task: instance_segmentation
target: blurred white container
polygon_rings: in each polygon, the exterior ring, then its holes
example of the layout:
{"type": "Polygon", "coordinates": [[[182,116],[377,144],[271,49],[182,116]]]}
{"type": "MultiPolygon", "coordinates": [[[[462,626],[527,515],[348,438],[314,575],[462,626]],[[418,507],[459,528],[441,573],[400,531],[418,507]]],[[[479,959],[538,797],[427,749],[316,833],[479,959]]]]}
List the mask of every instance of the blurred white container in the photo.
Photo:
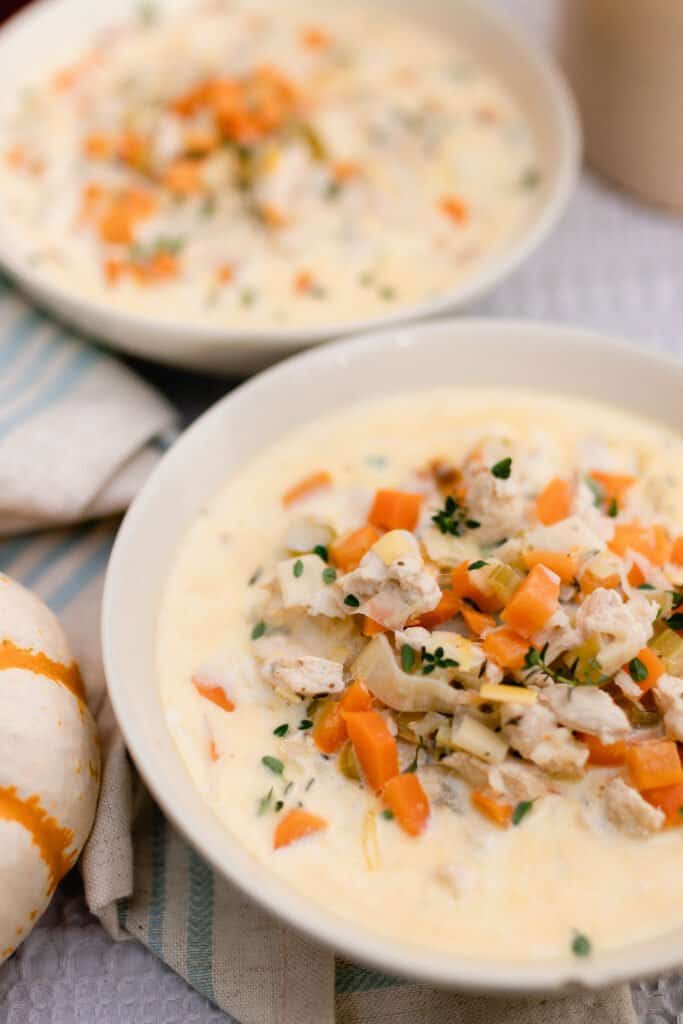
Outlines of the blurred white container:
{"type": "Polygon", "coordinates": [[[588,161],[603,174],[648,201],[683,211],[683,3],[679,0],[562,0],[558,42],[561,60],[575,92],[583,120],[588,161]]]}

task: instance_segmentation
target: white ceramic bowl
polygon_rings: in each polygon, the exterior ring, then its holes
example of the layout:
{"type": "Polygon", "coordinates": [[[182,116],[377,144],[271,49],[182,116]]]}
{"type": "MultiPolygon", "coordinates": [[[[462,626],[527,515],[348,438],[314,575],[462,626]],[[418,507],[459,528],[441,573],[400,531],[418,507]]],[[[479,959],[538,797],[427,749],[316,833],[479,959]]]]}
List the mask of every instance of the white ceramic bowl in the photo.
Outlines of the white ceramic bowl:
{"type": "Polygon", "coordinates": [[[675,934],[584,960],[525,961],[513,962],[445,956],[363,931],[304,899],[260,865],[201,801],[167,729],[155,670],[155,632],[160,602],[170,560],[197,512],[242,462],[289,429],[359,399],[435,386],[529,387],[605,400],[682,431],[683,364],[588,332],[539,323],[462,319],[405,327],[333,344],[291,359],[267,371],[228,395],[192,426],[164,458],[127,515],[116,542],[107,577],[103,611],[104,658],[111,697],[133,759],[164,812],[217,870],[291,925],[352,958],[436,984],[458,988],[508,992],[557,991],[578,985],[599,987],[623,979],[667,970],[683,961],[683,923],[675,934]]]}
{"type": "MultiPolygon", "coordinates": [[[[564,210],[575,182],[580,151],[580,136],[574,107],[561,77],[546,56],[500,16],[473,0],[380,0],[364,0],[395,12],[402,12],[458,39],[497,71],[527,113],[537,138],[543,181],[539,189],[537,209],[523,233],[442,297],[402,307],[390,314],[361,321],[324,324],[307,328],[238,329],[128,313],[100,301],[79,296],[77,289],[67,289],[27,261],[7,240],[0,207],[0,265],[42,306],[78,328],[127,351],[159,361],[208,371],[245,373],[307,345],[341,335],[443,313],[464,305],[492,288],[531,253],[552,228],[564,210]]],[[[96,31],[139,5],[138,0],[122,0],[116,6],[84,0],[39,0],[9,21],[0,32],[0,111],[23,84],[31,80],[43,63],[55,65],[55,40],[68,40],[69,51],[76,50],[96,31]]],[[[179,7],[187,0],[157,0],[164,7],[179,7]]]]}

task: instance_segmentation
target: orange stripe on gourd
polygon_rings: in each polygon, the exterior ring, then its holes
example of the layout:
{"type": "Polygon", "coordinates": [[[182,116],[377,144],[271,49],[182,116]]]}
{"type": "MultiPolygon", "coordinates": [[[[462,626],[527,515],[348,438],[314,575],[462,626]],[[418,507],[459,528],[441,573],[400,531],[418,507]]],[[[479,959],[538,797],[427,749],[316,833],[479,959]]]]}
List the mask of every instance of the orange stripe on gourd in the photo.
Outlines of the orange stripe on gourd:
{"type": "Polygon", "coordinates": [[[15,786],[0,787],[0,820],[17,823],[28,831],[48,870],[49,881],[48,894],[52,893],[60,880],[72,866],[73,858],[67,851],[73,840],[73,833],[70,829],[64,828],[43,808],[37,795],[24,798],[19,796],[15,786]]]}
{"type": "Polygon", "coordinates": [[[11,669],[23,669],[48,678],[69,690],[80,701],[85,702],[85,691],[79,669],[75,662],[65,665],[50,658],[44,653],[19,647],[10,640],[6,639],[0,643],[0,670],[11,669]]]}

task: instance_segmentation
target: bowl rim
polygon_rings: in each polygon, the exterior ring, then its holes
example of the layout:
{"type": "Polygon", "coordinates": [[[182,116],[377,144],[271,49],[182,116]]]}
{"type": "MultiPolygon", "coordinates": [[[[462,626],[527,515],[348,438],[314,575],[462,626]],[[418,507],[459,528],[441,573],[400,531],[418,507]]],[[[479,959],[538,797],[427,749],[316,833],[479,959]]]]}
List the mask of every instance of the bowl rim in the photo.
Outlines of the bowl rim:
{"type": "Polygon", "coordinates": [[[360,335],[300,354],[256,375],[221,398],[188,427],[161,460],[130,507],[119,530],[107,570],[102,605],[102,650],[109,695],[129,752],[144,781],[167,817],[217,872],[252,901],[315,943],[391,976],[410,979],[442,988],[516,996],[595,989],[672,970],[683,962],[683,944],[668,941],[668,933],[585,960],[500,961],[439,954],[361,929],[314,903],[303,900],[285,881],[275,877],[264,864],[256,864],[237,838],[226,830],[218,841],[203,835],[201,826],[174,804],[174,793],[166,788],[162,762],[145,742],[144,729],[129,710],[123,684],[117,670],[116,600],[128,568],[127,551],[131,536],[145,527],[146,505],[170,468],[183,463],[184,451],[196,437],[211,430],[237,398],[258,398],[260,392],[276,386],[278,378],[316,364],[331,374],[340,358],[375,354],[391,348],[429,344],[430,336],[474,335],[495,330],[503,336],[522,330],[540,344],[566,350],[568,346],[589,348],[596,358],[630,360],[632,364],[654,363],[658,373],[672,375],[683,383],[683,363],[670,353],[647,351],[624,339],[587,328],[578,328],[557,322],[516,319],[461,318],[360,335]],[[666,949],[658,948],[667,939],[666,949]]]}
{"type": "MultiPolygon", "coordinates": [[[[565,212],[578,180],[582,151],[582,133],[577,108],[567,83],[554,59],[508,14],[470,0],[458,0],[458,4],[477,17],[486,30],[505,34],[527,64],[532,67],[553,110],[558,150],[557,164],[549,185],[529,223],[498,252],[486,259],[476,271],[454,287],[437,297],[403,305],[394,311],[352,320],[333,321],[300,327],[245,326],[193,323],[190,314],[183,318],[157,316],[151,313],[122,310],[98,297],[85,297],[32,265],[25,256],[0,238],[0,268],[20,286],[38,298],[39,304],[60,309],[64,318],[75,321],[81,315],[100,318],[105,326],[96,333],[117,347],[124,348],[125,344],[113,335],[131,332],[146,336],[145,352],[150,340],[161,341],[166,334],[191,338],[191,343],[225,351],[232,346],[261,345],[280,355],[296,347],[439,316],[471,303],[490,291],[528,258],[548,236],[565,212]]],[[[79,0],[34,0],[17,12],[0,27],[0,56],[4,47],[11,45],[14,35],[33,22],[39,22],[44,11],[73,3],[79,0]]]]}

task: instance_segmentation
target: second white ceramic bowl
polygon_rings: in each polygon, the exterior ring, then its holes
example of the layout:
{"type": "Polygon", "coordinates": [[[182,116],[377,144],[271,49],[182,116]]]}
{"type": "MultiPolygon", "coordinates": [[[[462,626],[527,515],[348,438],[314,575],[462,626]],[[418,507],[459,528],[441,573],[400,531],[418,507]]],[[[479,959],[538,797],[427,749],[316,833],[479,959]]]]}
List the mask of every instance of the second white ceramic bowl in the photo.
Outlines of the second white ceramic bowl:
{"type": "Polygon", "coordinates": [[[683,929],[635,946],[585,959],[503,961],[442,955],[360,929],[305,900],[259,864],[201,801],[166,727],[155,665],[155,629],[167,571],[179,543],[202,506],[247,459],[288,430],[358,400],[440,386],[524,388],[580,396],[618,405],[682,431],[683,364],[588,332],[540,323],[463,320],[407,327],[334,344],[286,361],[228,395],[192,426],[164,458],[127,515],[116,542],[107,577],[103,610],[103,646],[110,694],[129,749],[145,781],[166,814],[216,870],[286,922],[353,959],[439,985],[496,992],[562,991],[577,985],[595,987],[670,969],[683,961],[683,929]]]}
{"type": "MultiPolygon", "coordinates": [[[[436,315],[464,306],[496,285],[528,256],[550,232],[565,208],[575,183],[580,151],[580,136],[575,109],[562,79],[550,60],[511,24],[475,0],[363,0],[386,8],[388,17],[399,12],[437,29],[474,53],[502,79],[528,116],[537,140],[542,177],[535,214],[517,238],[441,297],[400,308],[390,314],[363,320],[327,323],[305,328],[250,329],[198,324],[167,316],[157,318],[130,313],[113,305],[79,295],[77,286],[65,288],[35,266],[9,242],[0,204],[0,264],[40,305],[81,330],[129,352],[159,361],[201,370],[244,374],[305,346],[345,334],[436,315]]],[[[139,6],[138,0],[123,0],[115,5],[87,0],[37,0],[0,30],[0,114],[20,88],[35,78],[37,68],[55,65],[55,40],[68,40],[69,49],[76,51],[90,40],[92,35],[139,6]]],[[[184,5],[188,0],[157,0],[165,9],[184,5]]]]}

